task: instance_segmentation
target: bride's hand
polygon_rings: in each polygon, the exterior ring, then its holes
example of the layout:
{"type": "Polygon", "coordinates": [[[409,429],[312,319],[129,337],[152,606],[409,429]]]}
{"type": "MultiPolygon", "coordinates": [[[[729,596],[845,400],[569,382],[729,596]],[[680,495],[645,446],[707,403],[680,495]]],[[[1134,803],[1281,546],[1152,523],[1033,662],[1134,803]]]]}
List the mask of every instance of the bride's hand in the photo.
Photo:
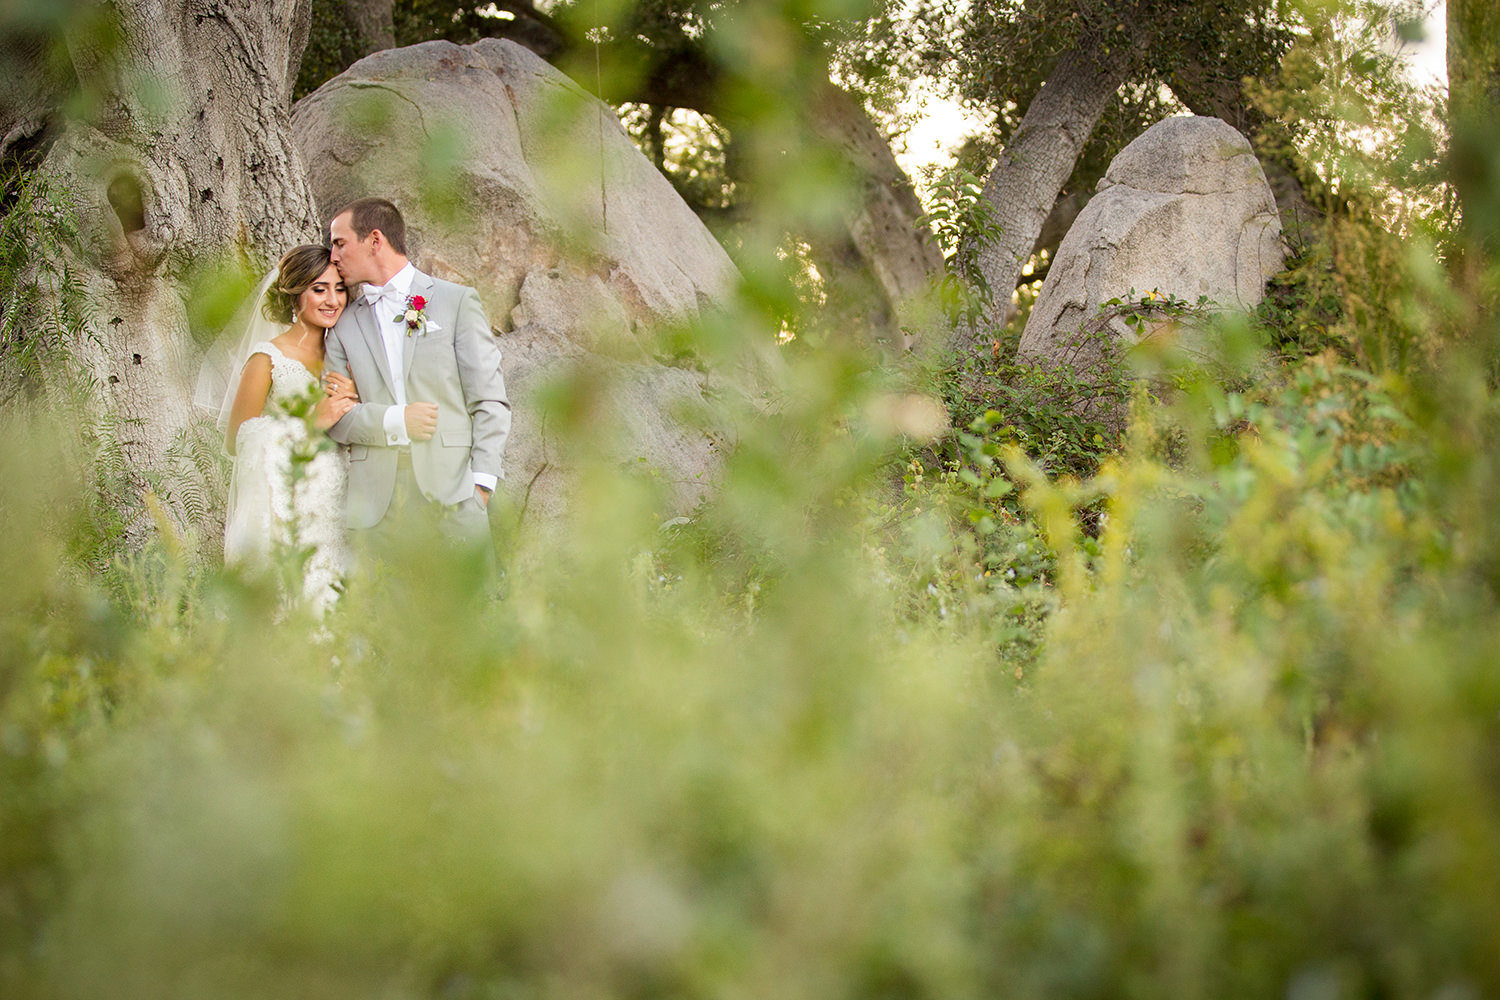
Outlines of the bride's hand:
{"type": "Polygon", "coordinates": [[[354,407],[356,400],[345,395],[328,395],[318,402],[314,410],[314,425],[320,430],[325,431],[329,429],[354,407]]]}
{"type": "Polygon", "coordinates": [[[359,398],[355,384],[350,378],[338,372],[328,371],[323,374],[323,385],[325,393],[331,398],[346,398],[354,402],[358,402],[359,398]]]}

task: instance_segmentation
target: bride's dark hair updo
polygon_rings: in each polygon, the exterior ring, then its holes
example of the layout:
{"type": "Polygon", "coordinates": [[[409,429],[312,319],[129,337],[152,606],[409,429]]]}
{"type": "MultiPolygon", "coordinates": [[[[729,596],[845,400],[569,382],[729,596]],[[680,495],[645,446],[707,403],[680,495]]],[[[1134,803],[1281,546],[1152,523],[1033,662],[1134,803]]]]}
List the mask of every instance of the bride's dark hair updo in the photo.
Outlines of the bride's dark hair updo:
{"type": "Polygon", "coordinates": [[[330,249],[315,245],[301,245],[287,252],[280,261],[277,277],[267,291],[262,309],[264,315],[269,321],[288,324],[293,322],[299,297],[327,270],[331,262],[330,249]]]}

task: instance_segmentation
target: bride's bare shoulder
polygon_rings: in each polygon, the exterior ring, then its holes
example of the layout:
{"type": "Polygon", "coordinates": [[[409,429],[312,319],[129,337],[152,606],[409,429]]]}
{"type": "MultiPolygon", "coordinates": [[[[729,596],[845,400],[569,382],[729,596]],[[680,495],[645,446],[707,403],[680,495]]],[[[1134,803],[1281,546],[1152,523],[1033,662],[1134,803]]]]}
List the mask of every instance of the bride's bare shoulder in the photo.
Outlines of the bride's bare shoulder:
{"type": "Polygon", "coordinates": [[[246,359],[242,367],[241,383],[242,387],[248,384],[257,384],[263,380],[269,386],[272,370],[272,358],[262,351],[252,351],[246,359]]]}

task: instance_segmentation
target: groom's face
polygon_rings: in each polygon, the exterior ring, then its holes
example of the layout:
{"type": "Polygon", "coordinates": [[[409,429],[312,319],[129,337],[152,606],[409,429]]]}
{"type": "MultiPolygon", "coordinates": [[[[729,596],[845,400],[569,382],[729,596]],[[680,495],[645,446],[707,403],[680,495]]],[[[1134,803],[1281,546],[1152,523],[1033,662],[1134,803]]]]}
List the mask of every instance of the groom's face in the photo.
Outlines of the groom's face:
{"type": "Polygon", "coordinates": [[[331,261],[349,287],[364,282],[376,282],[381,280],[374,250],[379,230],[373,230],[362,240],[357,239],[351,224],[351,213],[345,213],[336,217],[330,224],[330,249],[331,261]]]}

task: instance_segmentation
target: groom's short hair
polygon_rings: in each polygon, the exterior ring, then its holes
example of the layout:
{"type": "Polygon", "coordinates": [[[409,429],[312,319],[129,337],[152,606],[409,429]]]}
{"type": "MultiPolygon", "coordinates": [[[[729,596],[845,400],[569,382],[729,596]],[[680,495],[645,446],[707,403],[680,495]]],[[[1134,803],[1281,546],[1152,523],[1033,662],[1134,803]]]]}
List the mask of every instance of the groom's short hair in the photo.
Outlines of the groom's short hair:
{"type": "Polygon", "coordinates": [[[348,212],[351,216],[350,225],[357,240],[364,240],[373,231],[378,229],[391,247],[403,256],[407,254],[405,236],[405,224],[399,209],[389,200],[376,197],[367,197],[350,202],[333,215],[335,219],[348,212]]]}

